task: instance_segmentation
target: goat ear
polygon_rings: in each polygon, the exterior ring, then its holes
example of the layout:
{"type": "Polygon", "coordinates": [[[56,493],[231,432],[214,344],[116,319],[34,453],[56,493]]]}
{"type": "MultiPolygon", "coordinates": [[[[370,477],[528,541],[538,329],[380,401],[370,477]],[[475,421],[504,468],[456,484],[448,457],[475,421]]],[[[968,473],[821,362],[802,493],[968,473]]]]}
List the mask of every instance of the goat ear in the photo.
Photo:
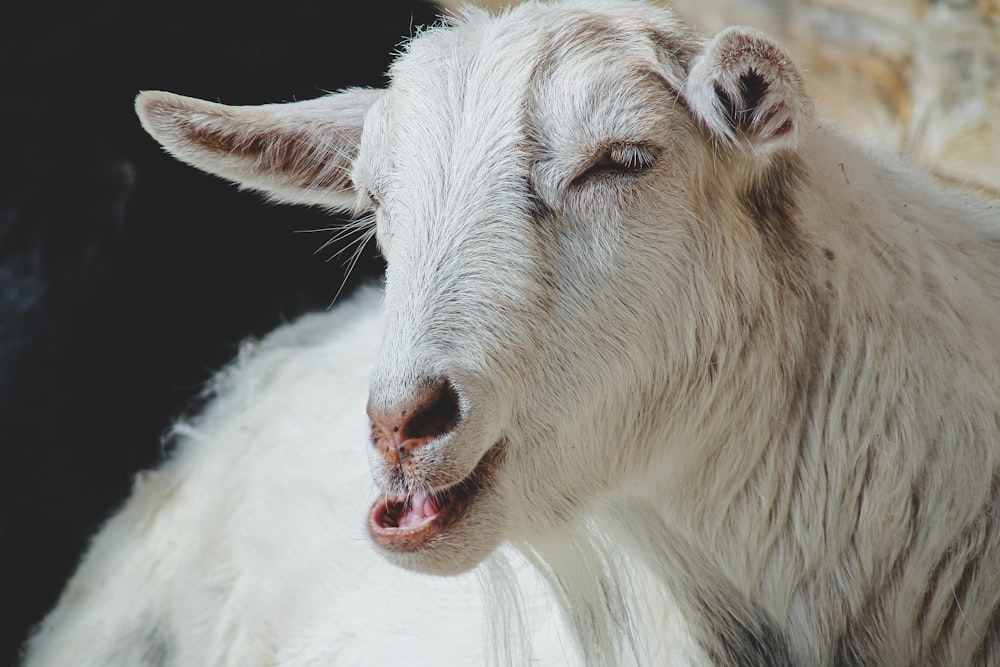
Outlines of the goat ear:
{"type": "Polygon", "coordinates": [[[365,112],[383,94],[380,90],[352,89],[311,100],[291,103],[256,106],[230,106],[163,92],[142,92],[136,98],[136,111],[144,128],[169,152],[183,162],[246,187],[263,192],[277,201],[322,205],[339,209],[354,207],[358,199],[349,175],[359,146],[365,112]]]}
{"type": "Polygon", "coordinates": [[[694,60],[684,86],[684,94],[691,110],[721,144],[731,146],[743,146],[759,156],[766,156],[777,150],[795,147],[813,119],[813,106],[800,73],[785,50],[762,32],[744,27],[731,27],[719,33],[694,60]]]}

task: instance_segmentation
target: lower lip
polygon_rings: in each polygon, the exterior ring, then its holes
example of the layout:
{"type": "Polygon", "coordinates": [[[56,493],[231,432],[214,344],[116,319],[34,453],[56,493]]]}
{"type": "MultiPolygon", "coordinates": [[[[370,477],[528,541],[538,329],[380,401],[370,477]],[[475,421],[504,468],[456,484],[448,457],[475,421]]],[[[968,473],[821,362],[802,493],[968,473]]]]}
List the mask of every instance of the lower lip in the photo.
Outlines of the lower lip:
{"type": "Polygon", "coordinates": [[[405,527],[400,527],[390,513],[399,515],[402,510],[401,506],[406,500],[392,499],[383,495],[372,505],[367,521],[369,535],[378,546],[390,552],[403,553],[417,552],[432,546],[439,538],[446,537],[449,531],[466,517],[477,496],[489,479],[500,461],[503,448],[499,442],[487,452],[468,476],[457,484],[435,493],[435,504],[436,513],[405,527]]]}
{"type": "Polygon", "coordinates": [[[447,500],[438,507],[436,514],[413,525],[402,527],[394,525],[394,520],[388,517],[391,511],[400,511],[399,506],[405,501],[391,500],[383,496],[373,504],[368,517],[368,529],[370,535],[377,545],[389,551],[401,553],[420,551],[430,546],[438,537],[443,535],[465,515],[479,487],[469,478],[459,484],[472,484],[472,491],[460,494],[445,492],[439,496],[441,500],[447,500]]]}

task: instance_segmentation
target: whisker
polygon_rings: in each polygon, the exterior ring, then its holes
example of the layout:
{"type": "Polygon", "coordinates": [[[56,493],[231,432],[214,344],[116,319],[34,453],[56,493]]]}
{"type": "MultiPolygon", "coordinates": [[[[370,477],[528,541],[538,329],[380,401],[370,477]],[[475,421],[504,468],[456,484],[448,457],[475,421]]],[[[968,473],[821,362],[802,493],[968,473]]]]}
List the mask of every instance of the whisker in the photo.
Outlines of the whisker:
{"type": "MultiPolygon", "coordinates": [[[[361,236],[353,241],[350,245],[355,245],[356,247],[349,261],[342,281],[328,308],[332,308],[337,301],[355,268],[369,242],[375,237],[375,229],[373,225],[371,228],[361,234],[361,236]]],[[[342,250],[333,256],[338,256],[342,250]]]]}
{"type": "MultiPolygon", "coordinates": [[[[327,261],[339,256],[349,248],[360,243],[366,244],[372,234],[374,234],[374,230],[360,232],[358,236],[335,252],[327,261]]],[[[346,231],[326,241],[317,252],[318,252],[343,239],[348,235],[346,231]]]]}
{"type": "Polygon", "coordinates": [[[320,228],[310,229],[299,229],[293,230],[293,233],[307,233],[326,232],[330,232],[338,230],[343,225],[339,225],[335,226],[325,227],[320,228]]]}
{"type": "MultiPolygon", "coordinates": [[[[318,254],[330,246],[339,242],[353,234],[359,234],[359,239],[363,237],[368,233],[374,230],[374,217],[369,215],[357,220],[351,221],[344,224],[328,228],[324,231],[336,232],[331,238],[326,241],[316,250],[314,254],[318,254]]],[[[334,253],[334,257],[338,256],[343,250],[334,253]]],[[[345,247],[350,247],[351,243],[345,247]]]]}

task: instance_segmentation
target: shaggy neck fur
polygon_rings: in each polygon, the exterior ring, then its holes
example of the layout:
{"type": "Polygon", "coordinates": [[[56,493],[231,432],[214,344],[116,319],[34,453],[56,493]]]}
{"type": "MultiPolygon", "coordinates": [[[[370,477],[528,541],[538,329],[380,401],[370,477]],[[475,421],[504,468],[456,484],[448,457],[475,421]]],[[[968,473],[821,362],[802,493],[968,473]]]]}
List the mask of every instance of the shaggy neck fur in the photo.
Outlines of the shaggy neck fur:
{"type": "MultiPolygon", "coordinates": [[[[717,279],[732,281],[731,319],[718,322],[716,334],[736,356],[710,355],[708,364],[685,378],[664,378],[661,427],[635,437],[649,437],[663,456],[643,483],[606,501],[595,522],[578,527],[604,536],[571,553],[535,552],[554,561],[547,570],[556,590],[566,589],[561,572],[584,572],[599,579],[591,600],[561,598],[595,664],[610,645],[650,647],[641,632],[644,610],[634,608],[635,591],[622,582],[623,567],[648,585],[673,590],[693,636],[715,664],[988,664],[997,651],[996,575],[979,566],[1000,557],[996,516],[1000,509],[1000,467],[994,442],[1000,409],[982,388],[1000,385],[997,365],[984,365],[1000,325],[994,305],[1000,286],[989,263],[1000,264],[1000,237],[977,209],[966,207],[973,229],[927,223],[919,211],[941,211],[933,220],[949,220],[939,199],[921,196],[931,184],[897,167],[882,165],[822,126],[801,149],[792,174],[770,176],[790,184],[789,216],[766,221],[741,216],[750,226],[790,225],[795,251],[784,255],[787,270],[774,282],[744,283],[727,267],[745,265],[745,258],[728,258],[725,253],[752,253],[759,262],[772,262],[765,229],[755,245],[740,239],[719,251],[717,279]],[[943,382],[957,390],[943,401],[935,387],[943,382]],[[973,337],[955,331],[956,321],[971,329],[973,337]],[[953,350],[951,340],[964,340],[969,350],[953,350]],[[781,329],[761,329],[765,322],[788,323],[781,329]],[[965,479],[964,489],[948,485],[947,479],[965,479]]],[[[712,217],[715,187],[740,189],[738,181],[706,187],[701,223],[709,226],[738,216],[712,217]]]]}

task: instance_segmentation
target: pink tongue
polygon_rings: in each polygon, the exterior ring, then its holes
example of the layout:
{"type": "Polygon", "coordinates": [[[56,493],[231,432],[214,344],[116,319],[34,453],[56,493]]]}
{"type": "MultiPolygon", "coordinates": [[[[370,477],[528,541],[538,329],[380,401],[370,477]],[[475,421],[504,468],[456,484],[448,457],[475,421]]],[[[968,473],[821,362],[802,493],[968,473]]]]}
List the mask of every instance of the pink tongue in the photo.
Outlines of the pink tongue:
{"type": "Polygon", "coordinates": [[[438,511],[431,497],[421,492],[417,492],[412,496],[408,508],[399,519],[398,524],[399,528],[411,528],[423,525],[434,519],[437,515],[438,511]]]}

